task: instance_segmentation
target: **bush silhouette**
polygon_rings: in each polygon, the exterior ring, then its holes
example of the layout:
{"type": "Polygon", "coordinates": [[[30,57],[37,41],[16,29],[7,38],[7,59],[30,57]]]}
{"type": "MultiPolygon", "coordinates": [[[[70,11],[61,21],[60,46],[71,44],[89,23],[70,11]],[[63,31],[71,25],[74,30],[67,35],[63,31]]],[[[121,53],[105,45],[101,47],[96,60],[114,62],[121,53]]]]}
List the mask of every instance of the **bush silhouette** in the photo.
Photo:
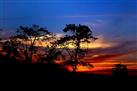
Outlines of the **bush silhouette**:
{"type": "Polygon", "coordinates": [[[112,74],[114,77],[123,78],[128,76],[128,70],[126,65],[120,64],[116,64],[113,66],[112,73],[112,74]]]}

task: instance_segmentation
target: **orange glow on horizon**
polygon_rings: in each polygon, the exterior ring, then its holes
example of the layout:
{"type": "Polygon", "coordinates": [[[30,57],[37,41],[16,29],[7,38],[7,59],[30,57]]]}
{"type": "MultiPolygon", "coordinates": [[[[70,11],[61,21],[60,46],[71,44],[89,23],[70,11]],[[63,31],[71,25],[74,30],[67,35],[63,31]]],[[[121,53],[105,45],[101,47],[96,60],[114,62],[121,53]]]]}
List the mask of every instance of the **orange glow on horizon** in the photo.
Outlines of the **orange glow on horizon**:
{"type": "MultiPolygon", "coordinates": [[[[78,65],[77,68],[77,72],[88,72],[92,73],[101,74],[111,75],[112,73],[112,69],[115,64],[120,64],[117,62],[112,62],[114,63],[109,62],[105,61],[107,62],[97,63],[90,63],[95,67],[93,68],[89,68],[85,66],[82,66],[78,65]]],[[[122,64],[126,65],[131,75],[132,74],[134,74],[130,71],[135,70],[137,71],[137,63],[133,62],[129,63],[122,63],[122,64]]],[[[72,66],[68,66],[67,68],[69,71],[73,71],[72,66]]]]}

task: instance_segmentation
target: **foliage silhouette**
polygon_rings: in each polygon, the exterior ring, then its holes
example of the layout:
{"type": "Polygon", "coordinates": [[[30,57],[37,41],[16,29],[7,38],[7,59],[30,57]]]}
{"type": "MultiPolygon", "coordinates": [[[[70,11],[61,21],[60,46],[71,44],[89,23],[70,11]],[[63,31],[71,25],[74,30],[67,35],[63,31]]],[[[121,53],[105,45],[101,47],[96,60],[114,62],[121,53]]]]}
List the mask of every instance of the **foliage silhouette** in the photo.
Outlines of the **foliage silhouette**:
{"type": "MultiPolygon", "coordinates": [[[[90,43],[92,41],[98,39],[92,36],[92,32],[90,28],[89,27],[85,25],[81,25],[79,24],[78,26],[74,24],[68,24],[70,25],[66,25],[66,26],[63,30],[64,33],[69,33],[64,36],[66,37],[64,37],[59,40],[58,39],[58,44],[61,44],[65,46],[71,44],[75,46],[75,51],[73,55],[69,55],[71,56],[71,61],[72,61],[74,62],[70,62],[68,63],[72,63],[73,68],[73,72],[76,72],[77,68],[77,64],[80,63],[85,65],[85,63],[84,62],[80,62],[80,60],[78,60],[80,54],[81,54],[86,51],[82,51],[82,49],[80,45],[82,43],[86,43],[84,42],[90,43]]],[[[91,64],[86,64],[86,65],[90,65],[91,64]]],[[[68,51],[68,48],[67,49],[68,51]]]]}
{"type": "Polygon", "coordinates": [[[18,40],[22,40],[21,41],[24,46],[24,50],[25,60],[28,60],[29,63],[33,62],[32,61],[32,57],[36,50],[34,49],[36,49],[35,46],[36,42],[40,41],[41,39],[41,41],[48,40],[48,36],[52,35],[51,34],[46,28],[41,28],[37,25],[32,25],[31,27],[27,27],[21,26],[20,27],[18,30],[16,35],[12,37],[18,39],[18,40]]]}

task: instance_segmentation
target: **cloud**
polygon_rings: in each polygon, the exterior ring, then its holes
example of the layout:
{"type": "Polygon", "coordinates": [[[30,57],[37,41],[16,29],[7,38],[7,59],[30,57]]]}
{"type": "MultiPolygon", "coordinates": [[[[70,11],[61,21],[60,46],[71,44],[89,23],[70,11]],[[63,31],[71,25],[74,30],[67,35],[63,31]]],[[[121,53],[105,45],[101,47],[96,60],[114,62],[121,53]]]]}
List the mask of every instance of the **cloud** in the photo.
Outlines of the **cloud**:
{"type": "Polygon", "coordinates": [[[101,14],[91,13],[93,14],[88,14],[74,15],[67,15],[62,17],[69,18],[85,18],[98,17],[113,17],[120,16],[124,16],[137,15],[134,13],[121,13],[117,14],[117,13],[112,14],[110,13],[105,14],[101,14]]]}
{"type": "Polygon", "coordinates": [[[88,44],[88,48],[95,48],[93,49],[100,48],[108,48],[112,47],[117,46],[117,43],[114,42],[114,43],[105,38],[103,35],[95,36],[98,38],[95,42],[94,40],[93,42],[88,44]]]}
{"type": "Polygon", "coordinates": [[[58,39],[59,38],[60,38],[64,36],[64,33],[54,33],[58,39]]]}
{"type": "Polygon", "coordinates": [[[8,17],[2,16],[4,17],[0,17],[0,21],[10,21],[21,20],[25,20],[38,19],[42,19],[55,18],[62,18],[64,16],[18,16],[8,17]]]}
{"type": "Polygon", "coordinates": [[[117,44],[117,45],[109,47],[103,48],[101,48],[89,49],[89,51],[87,55],[84,59],[85,61],[93,63],[103,63],[103,65],[108,65],[108,63],[112,65],[113,64],[121,63],[129,66],[132,67],[136,65],[137,65],[137,40],[129,40],[131,41],[127,40],[129,41],[123,40],[125,41],[119,41],[117,44]]]}
{"type": "Polygon", "coordinates": [[[2,39],[6,39],[16,33],[14,32],[16,31],[9,29],[2,29],[2,31],[0,31],[0,36],[2,39]]]}
{"type": "MultiPolygon", "coordinates": [[[[125,59],[129,57],[124,58],[126,56],[132,55],[137,53],[137,51],[133,51],[133,52],[127,52],[127,53],[115,53],[115,54],[105,54],[105,53],[104,54],[101,54],[94,57],[94,56],[89,58],[89,57],[87,57],[89,61],[89,62],[92,62],[92,63],[105,62],[107,63],[107,62],[112,62],[112,59],[114,62],[116,62],[117,57],[119,60],[117,62],[120,62],[120,61],[126,60],[127,63],[127,60],[130,62],[130,59],[125,59]]],[[[133,61],[132,62],[134,61],[135,62],[137,61],[137,58],[135,57],[132,59],[133,61]],[[133,60],[134,58],[135,60],[133,60]],[[136,61],[135,60],[136,60],[136,61]]]]}

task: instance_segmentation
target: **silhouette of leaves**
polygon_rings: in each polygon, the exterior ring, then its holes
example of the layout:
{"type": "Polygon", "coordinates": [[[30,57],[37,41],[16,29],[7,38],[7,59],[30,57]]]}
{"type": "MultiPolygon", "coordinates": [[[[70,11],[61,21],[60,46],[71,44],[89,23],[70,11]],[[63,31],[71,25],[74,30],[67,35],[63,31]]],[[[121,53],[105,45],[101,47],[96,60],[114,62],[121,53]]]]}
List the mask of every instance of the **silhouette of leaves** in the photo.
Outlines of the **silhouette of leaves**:
{"type": "Polygon", "coordinates": [[[26,59],[27,61],[29,56],[29,60],[32,61],[32,57],[33,55],[36,51],[35,45],[36,43],[37,42],[41,40],[41,41],[48,40],[47,34],[48,35],[50,36],[51,34],[46,28],[42,28],[37,25],[32,25],[31,27],[21,26],[19,28],[16,33],[18,33],[14,36],[12,36],[12,38],[21,39],[19,40],[23,43],[21,44],[24,44],[24,55],[26,55],[26,59]],[[30,55],[29,53],[30,51],[30,55]]]}
{"type": "MultiPolygon", "coordinates": [[[[77,62],[78,63],[80,63],[84,65],[89,65],[83,62],[81,62],[78,60],[79,54],[80,54],[86,51],[82,51],[81,47],[80,49],[80,44],[84,42],[90,43],[92,40],[96,40],[97,38],[92,36],[92,32],[90,28],[88,26],[79,24],[78,26],[74,24],[68,24],[63,30],[64,33],[69,33],[65,35],[66,36],[57,41],[58,44],[61,44],[65,46],[70,44],[70,43],[75,46],[75,49],[74,58],[71,58],[70,63],[74,64],[72,65],[74,69],[73,70],[75,73],[76,71],[77,62]],[[73,60],[75,61],[72,61],[73,60]]],[[[72,57],[71,54],[70,56],[72,57]]]]}

